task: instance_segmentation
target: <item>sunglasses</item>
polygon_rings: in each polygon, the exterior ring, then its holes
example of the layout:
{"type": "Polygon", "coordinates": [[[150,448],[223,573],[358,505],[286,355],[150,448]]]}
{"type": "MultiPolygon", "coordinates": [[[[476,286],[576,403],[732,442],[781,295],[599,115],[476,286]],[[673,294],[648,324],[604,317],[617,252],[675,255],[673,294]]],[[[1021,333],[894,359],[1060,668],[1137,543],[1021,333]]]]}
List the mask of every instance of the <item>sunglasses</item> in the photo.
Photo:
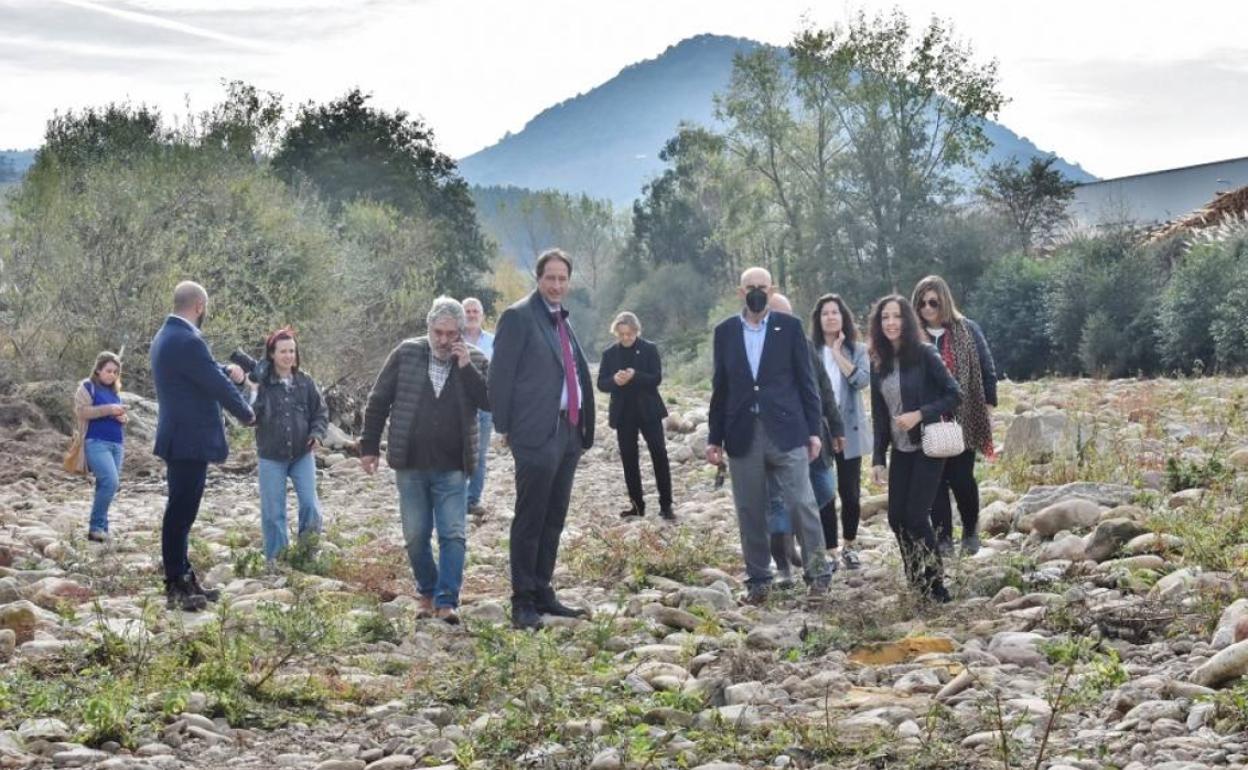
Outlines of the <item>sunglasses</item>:
{"type": "Polygon", "coordinates": [[[920,302],[920,308],[926,307],[932,309],[939,309],[941,305],[939,300],[934,298],[930,298],[920,302]]]}

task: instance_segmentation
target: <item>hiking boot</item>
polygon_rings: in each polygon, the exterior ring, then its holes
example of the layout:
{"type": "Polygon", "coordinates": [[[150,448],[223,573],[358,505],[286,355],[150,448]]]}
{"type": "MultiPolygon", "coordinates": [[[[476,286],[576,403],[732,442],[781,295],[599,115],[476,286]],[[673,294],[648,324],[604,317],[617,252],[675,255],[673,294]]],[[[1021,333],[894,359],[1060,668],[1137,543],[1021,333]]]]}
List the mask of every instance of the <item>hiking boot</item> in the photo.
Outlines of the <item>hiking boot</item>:
{"type": "Polygon", "coordinates": [[[166,604],[167,610],[177,610],[195,612],[204,610],[207,606],[208,601],[203,595],[192,592],[190,580],[186,574],[176,579],[166,581],[166,604]]]}
{"type": "Polygon", "coordinates": [[[808,590],[808,596],[811,598],[819,598],[827,595],[830,589],[830,578],[820,578],[810,583],[808,590]]]}
{"type": "Polygon", "coordinates": [[[457,625],[461,622],[455,607],[439,607],[434,610],[434,617],[450,625],[457,625]]]}
{"type": "Polygon", "coordinates": [[[202,587],[194,570],[190,570],[187,574],[189,581],[191,593],[204,597],[207,602],[216,603],[220,598],[221,592],[216,589],[206,589],[202,587]]]}
{"type": "Polygon", "coordinates": [[[770,586],[765,584],[759,585],[755,584],[748,587],[746,595],[741,599],[745,604],[753,606],[760,606],[766,603],[769,597],[770,591],[770,586]]]}
{"type": "Polygon", "coordinates": [[[559,602],[553,590],[549,590],[541,593],[534,606],[538,613],[558,617],[581,618],[588,618],[591,613],[587,610],[568,606],[559,602]]]}
{"type": "Polygon", "coordinates": [[[426,618],[434,614],[434,610],[433,597],[428,595],[421,594],[418,598],[417,618],[426,618]]]}

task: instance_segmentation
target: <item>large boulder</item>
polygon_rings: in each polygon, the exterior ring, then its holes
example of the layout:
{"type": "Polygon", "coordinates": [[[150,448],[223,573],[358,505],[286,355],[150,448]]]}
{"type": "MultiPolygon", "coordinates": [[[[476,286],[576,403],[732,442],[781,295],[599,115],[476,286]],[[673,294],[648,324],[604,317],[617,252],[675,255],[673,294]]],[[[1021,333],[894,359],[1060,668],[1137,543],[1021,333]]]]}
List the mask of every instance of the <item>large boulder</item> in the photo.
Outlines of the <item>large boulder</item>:
{"type": "Polygon", "coordinates": [[[1072,497],[1052,504],[1037,512],[1031,520],[1031,530],[1044,537],[1051,537],[1061,531],[1070,530],[1087,529],[1097,524],[1102,508],[1095,502],[1079,497],[1072,497]]]}
{"type": "Polygon", "coordinates": [[[1006,434],[1003,450],[1004,455],[1011,458],[1022,458],[1032,462],[1048,462],[1055,458],[1070,457],[1075,454],[1077,443],[1078,427],[1065,412],[1052,408],[1023,411],[1012,420],[1006,434]]]}

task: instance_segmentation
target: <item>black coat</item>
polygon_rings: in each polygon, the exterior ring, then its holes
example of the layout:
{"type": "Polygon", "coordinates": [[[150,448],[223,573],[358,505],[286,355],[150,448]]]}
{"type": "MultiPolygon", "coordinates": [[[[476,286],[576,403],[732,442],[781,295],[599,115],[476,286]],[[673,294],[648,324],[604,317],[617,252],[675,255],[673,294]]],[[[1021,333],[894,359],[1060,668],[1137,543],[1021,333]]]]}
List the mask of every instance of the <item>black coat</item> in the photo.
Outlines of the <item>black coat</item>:
{"type": "MultiPolygon", "coordinates": [[[[526,449],[542,448],[555,434],[560,420],[560,401],[564,372],[560,343],[555,324],[540,293],[535,290],[530,296],[515,303],[502,314],[495,330],[494,353],[488,368],[488,390],[495,431],[507,435],[511,446],[526,449]]],[[[593,445],[595,423],[593,383],[586,359],[569,321],[568,327],[581,397],[579,429],[582,448],[587,449],[593,445]]]]}
{"type": "MultiPolygon", "coordinates": [[[[912,442],[921,446],[922,425],[940,421],[943,416],[954,412],[961,400],[960,388],[946,367],[935,347],[928,343],[921,343],[920,354],[915,362],[908,364],[894,362],[900,369],[900,384],[903,412],[919,410],[923,419],[909,432],[912,442]]],[[[892,418],[881,390],[881,374],[873,367],[871,378],[872,413],[874,432],[873,466],[885,466],[886,451],[892,442],[891,422],[892,418]]]]}
{"type": "Polygon", "coordinates": [[[289,387],[282,383],[276,372],[269,367],[264,368],[253,407],[256,417],[256,454],[264,459],[290,462],[300,458],[309,451],[308,439],[323,440],[328,426],[328,409],[314,381],[302,371],[295,372],[289,387]]]}
{"type": "Polygon", "coordinates": [[[617,343],[609,347],[602,353],[597,384],[600,391],[610,394],[609,421],[610,428],[618,428],[621,423],[639,425],[661,420],[669,414],[657,388],[662,382],[661,360],[657,346],[639,336],[632,347],[626,348],[617,343]],[[616,373],[629,367],[635,370],[634,378],[624,386],[617,385],[613,378],[616,373]]]}

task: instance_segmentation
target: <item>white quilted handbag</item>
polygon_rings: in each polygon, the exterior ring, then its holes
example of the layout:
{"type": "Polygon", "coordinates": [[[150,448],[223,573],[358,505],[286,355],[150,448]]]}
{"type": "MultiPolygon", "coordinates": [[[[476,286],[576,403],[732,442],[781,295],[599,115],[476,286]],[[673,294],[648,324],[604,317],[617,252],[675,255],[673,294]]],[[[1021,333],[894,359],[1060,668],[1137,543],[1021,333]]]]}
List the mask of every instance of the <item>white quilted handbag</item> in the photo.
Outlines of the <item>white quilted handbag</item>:
{"type": "Polygon", "coordinates": [[[926,456],[934,458],[948,458],[962,454],[965,450],[965,445],[962,428],[956,419],[934,423],[925,424],[922,429],[922,450],[926,456]]]}

